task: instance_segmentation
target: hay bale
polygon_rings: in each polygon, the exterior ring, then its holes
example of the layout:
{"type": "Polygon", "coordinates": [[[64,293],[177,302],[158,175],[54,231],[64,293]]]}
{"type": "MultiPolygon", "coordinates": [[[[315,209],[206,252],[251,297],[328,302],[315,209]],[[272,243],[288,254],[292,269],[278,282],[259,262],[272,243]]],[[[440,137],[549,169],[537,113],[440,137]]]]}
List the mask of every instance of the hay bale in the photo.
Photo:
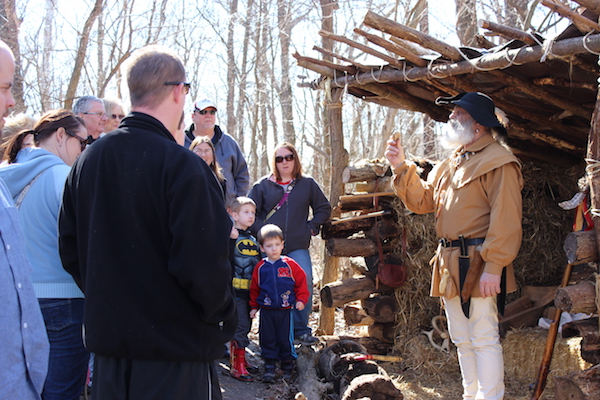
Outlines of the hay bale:
{"type": "MultiPolygon", "coordinates": [[[[536,381],[537,375],[542,359],[548,331],[540,328],[513,329],[508,332],[502,344],[504,354],[505,374],[506,380],[517,380],[527,385],[536,381]]],[[[581,337],[565,339],[559,337],[556,341],[547,382],[548,387],[553,384],[552,376],[563,376],[575,371],[580,371],[588,368],[592,365],[581,358],[580,349],[581,337]]]]}

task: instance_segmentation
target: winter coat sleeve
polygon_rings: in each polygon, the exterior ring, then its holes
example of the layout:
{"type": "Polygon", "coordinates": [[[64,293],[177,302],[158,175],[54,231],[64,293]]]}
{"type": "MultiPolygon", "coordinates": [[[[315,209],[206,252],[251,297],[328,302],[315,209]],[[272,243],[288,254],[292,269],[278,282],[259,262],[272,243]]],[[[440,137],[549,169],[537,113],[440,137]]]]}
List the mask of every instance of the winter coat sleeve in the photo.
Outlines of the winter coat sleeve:
{"type": "Polygon", "coordinates": [[[259,271],[260,267],[264,264],[264,260],[261,260],[254,268],[251,281],[250,290],[250,307],[253,309],[258,309],[259,307],[258,302],[257,304],[257,299],[260,293],[259,278],[259,271]]]}
{"type": "Polygon", "coordinates": [[[248,168],[247,163],[243,154],[237,142],[235,142],[236,154],[235,160],[233,166],[234,181],[236,192],[236,196],[247,196],[250,186],[250,181],[248,168]]]}

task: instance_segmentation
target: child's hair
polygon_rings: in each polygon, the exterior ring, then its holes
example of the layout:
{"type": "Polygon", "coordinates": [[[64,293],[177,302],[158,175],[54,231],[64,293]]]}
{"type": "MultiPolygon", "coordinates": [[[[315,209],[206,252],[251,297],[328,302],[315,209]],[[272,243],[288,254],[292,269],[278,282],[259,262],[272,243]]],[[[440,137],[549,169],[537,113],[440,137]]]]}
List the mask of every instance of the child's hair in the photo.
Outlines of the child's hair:
{"type": "Polygon", "coordinates": [[[242,206],[249,204],[253,206],[256,211],[256,204],[251,198],[244,196],[238,196],[232,203],[230,207],[230,211],[238,213],[242,206]]]}
{"type": "Polygon", "coordinates": [[[265,224],[259,231],[257,237],[258,243],[262,246],[266,240],[275,238],[279,238],[282,242],[284,240],[282,231],[277,225],[271,224],[265,224]]]}

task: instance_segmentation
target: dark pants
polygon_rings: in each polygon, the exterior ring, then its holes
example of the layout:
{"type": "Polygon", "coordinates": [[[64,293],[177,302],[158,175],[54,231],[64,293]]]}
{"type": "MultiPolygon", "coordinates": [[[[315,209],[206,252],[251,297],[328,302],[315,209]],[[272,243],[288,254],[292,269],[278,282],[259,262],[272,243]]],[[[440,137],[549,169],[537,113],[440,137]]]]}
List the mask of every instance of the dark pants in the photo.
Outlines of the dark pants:
{"type": "Polygon", "coordinates": [[[248,334],[251,329],[252,320],[249,315],[251,309],[249,303],[249,299],[242,297],[236,298],[236,302],[238,317],[238,325],[235,334],[233,338],[237,343],[238,346],[243,348],[248,347],[249,343],[248,334]]]}
{"type": "Polygon", "coordinates": [[[48,372],[42,395],[43,400],[78,400],[83,390],[88,368],[89,353],[84,347],[82,330],[84,298],[65,299],[38,299],[44,320],[50,345],[48,372]]]}
{"type": "Polygon", "coordinates": [[[215,366],[213,361],[188,362],[135,360],[106,357],[95,354],[95,370],[92,396],[94,400],[136,400],[140,399],[149,400],[221,400],[222,398],[215,366]]]}
{"type": "Polygon", "coordinates": [[[283,361],[295,360],[297,357],[293,344],[294,339],[293,320],[292,309],[271,309],[261,308],[260,313],[259,337],[261,348],[261,354],[264,359],[273,359],[283,361]]]}

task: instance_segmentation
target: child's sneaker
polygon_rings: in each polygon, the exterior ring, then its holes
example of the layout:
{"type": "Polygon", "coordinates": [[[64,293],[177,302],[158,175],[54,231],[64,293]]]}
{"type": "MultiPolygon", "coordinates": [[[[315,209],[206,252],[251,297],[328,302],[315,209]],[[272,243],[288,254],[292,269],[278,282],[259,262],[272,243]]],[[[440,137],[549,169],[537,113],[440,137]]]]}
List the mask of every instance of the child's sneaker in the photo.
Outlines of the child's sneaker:
{"type": "Polygon", "coordinates": [[[281,368],[283,372],[283,376],[282,374],[283,379],[291,379],[294,367],[294,360],[289,360],[287,361],[283,361],[281,364],[281,368]]]}
{"type": "Polygon", "coordinates": [[[263,382],[266,383],[270,383],[274,382],[275,376],[275,368],[276,370],[275,360],[265,360],[264,369],[263,382]]]}

